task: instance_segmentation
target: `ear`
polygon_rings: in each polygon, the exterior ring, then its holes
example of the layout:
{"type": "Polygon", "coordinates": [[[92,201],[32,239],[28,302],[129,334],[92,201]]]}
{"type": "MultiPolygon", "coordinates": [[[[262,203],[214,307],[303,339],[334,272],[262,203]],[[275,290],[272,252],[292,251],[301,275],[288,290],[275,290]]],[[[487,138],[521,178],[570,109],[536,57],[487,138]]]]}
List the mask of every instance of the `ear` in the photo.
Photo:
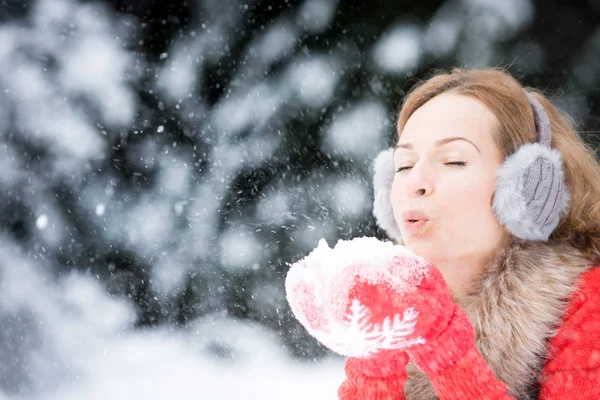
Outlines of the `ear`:
{"type": "Polygon", "coordinates": [[[516,152],[505,160],[496,175],[496,189],[493,202],[493,209],[499,221],[510,233],[524,240],[539,241],[547,241],[558,224],[560,219],[567,211],[570,198],[564,179],[563,164],[560,152],[537,143],[524,145],[516,152]]]}
{"type": "Polygon", "coordinates": [[[393,147],[381,152],[376,158],[374,164],[374,176],[373,180],[374,190],[374,196],[373,213],[379,226],[394,240],[403,245],[402,235],[396,223],[390,197],[395,171],[394,172],[393,147]]]}

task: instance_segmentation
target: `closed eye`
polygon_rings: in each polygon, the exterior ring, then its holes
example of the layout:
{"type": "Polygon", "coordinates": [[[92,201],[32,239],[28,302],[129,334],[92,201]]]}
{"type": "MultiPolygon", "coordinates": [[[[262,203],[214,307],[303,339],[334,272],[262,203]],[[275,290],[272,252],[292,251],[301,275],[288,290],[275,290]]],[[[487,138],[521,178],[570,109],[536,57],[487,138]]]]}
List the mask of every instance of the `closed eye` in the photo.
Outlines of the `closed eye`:
{"type": "Polygon", "coordinates": [[[466,162],[458,161],[454,161],[452,162],[448,162],[444,164],[446,165],[463,166],[467,165],[466,164],[466,162]]]}
{"type": "MultiPolygon", "coordinates": [[[[451,161],[453,162],[449,162],[445,163],[445,165],[458,166],[465,166],[466,164],[466,162],[460,161],[451,161]]],[[[396,169],[396,173],[401,172],[412,168],[412,166],[404,166],[396,169]]]]}

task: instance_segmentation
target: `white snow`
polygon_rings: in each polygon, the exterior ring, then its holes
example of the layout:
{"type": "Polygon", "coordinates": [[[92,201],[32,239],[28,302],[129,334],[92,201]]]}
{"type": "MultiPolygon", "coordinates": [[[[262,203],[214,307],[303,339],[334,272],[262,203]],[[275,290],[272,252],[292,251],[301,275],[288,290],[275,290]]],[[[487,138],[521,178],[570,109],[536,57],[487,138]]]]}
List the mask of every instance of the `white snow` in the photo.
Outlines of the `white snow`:
{"type": "Polygon", "coordinates": [[[105,206],[105,205],[100,203],[96,205],[95,212],[97,216],[103,216],[105,212],[106,207],[105,206]]]}
{"type": "Polygon", "coordinates": [[[338,1],[336,0],[305,0],[297,15],[298,24],[307,31],[313,34],[317,34],[326,30],[332,22],[335,15],[336,8],[338,1]]]}
{"type": "Polygon", "coordinates": [[[297,43],[299,33],[294,25],[289,21],[285,19],[282,19],[270,25],[264,33],[258,37],[252,47],[254,48],[260,61],[266,64],[270,64],[280,59],[286,55],[289,55],[297,43]]]}
{"type": "MultiPolygon", "coordinates": [[[[14,109],[15,121],[26,139],[48,147],[57,157],[91,160],[101,160],[105,151],[104,142],[97,127],[88,117],[88,112],[83,105],[82,99],[87,100],[98,114],[97,119],[107,126],[120,127],[132,122],[136,107],[129,83],[132,60],[129,52],[124,49],[117,37],[112,23],[103,7],[97,4],[82,5],[70,0],[38,0],[33,6],[28,21],[24,24],[4,24],[0,29],[1,42],[0,53],[4,61],[0,67],[0,80],[5,88],[4,92],[14,109]],[[48,68],[47,60],[51,60],[55,63],[52,69],[48,68]]],[[[68,172],[57,162],[58,172],[63,173],[68,172]]],[[[75,168],[79,173],[84,170],[75,168]]]]}
{"type": "Polygon", "coordinates": [[[38,216],[35,221],[35,225],[38,230],[35,234],[37,241],[42,247],[42,251],[38,254],[43,257],[46,250],[51,251],[56,251],[64,242],[69,233],[66,229],[65,219],[61,209],[54,199],[46,199],[42,205],[39,198],[34,198],[29,200],[33,203],[32,206],[37,209],[36,213],[38,216]]]}
{"type": "Polygon", "coordinates": [[[387,111],[383,104],[373,101],[362,101],[354,106],[341,112],[336,116],[325,134],[324,141],[324,150],[331,153],[341,153],[349,157],[368,158],[374,158],[375,154],[380,150],[384,142],[384,135],[389,124],[387,111]]]}
{"type": "Polygon", "coordinates": [[[251,268],[255,269],[259,267],[262,259],[265,256],[262,244],[249,229],[247,229],[242,226],[234,225],[231,229],[223,234],[220,239],[221,251],[220,263],[226,268],[235,270],[242,268],[251,268]]]}
{"type": "Polygon", "coordinates": [[[43,214],[37,218],[36,223],[37,228],[41,230],[46,228],[49,220],[47,215],[43,214]]]}
{"type": "Polygon", "coordinates": [[[67,106],[61,98],[62,94],[48,82],[40,69],[41,66],[15,62],[12,66],[13,71],[7,71],[7,75],[13,77],[7,83],[10,91],[18,100],[17,116],[19,123],[28,133],[34,141],[44,143],[55,151],[65,153],[65,157],[72,156],[93,159],[101,158],[102,143],[95,129],[90,126],[82,115],[74,109],[67,106]]]}
{"type": "Polygon", "coordinates": [[[439,58],[449,55],[456,48],[463,25],[463,20],[464,16],[454,3],[446,3],[437,10],[433,16],[430,24],[425,28],[423,42],[428,52],[439,58]]]}
{"type": "Polygon", "coordinates": [[[186,259],[186,255],[174,254],[163,252],[158,257],[152,269],[151,274],[152,283],[156,291],[167,298],[174,294],[180,293],[185,285],[188,274],[192,268],[191,263],[186,259]]]}
{"type": "Polygon", "coordinates": [[[423,338],[411,336],[419,314],[412,307],[402,311],[402,315],[391,312],[383,321],[370,320],[371,312],[361,301],[361,297],[354,293],[353,288],[357,281],[373,284],[385,283],[398,292],[411,293],[429,273],[429,264],[424,260],[403,246],[381,241],[373,237],[360,237],[349,240],[339,240],[333,248],[329,247],[325,239],[321,239],[318,246],[306,257],[292,264],[287,274],[285,283],[287,299],[296,317],[313,336],[330,349],[342,355],[355,357],[371,355],[383,349],[401,349],[417,343],[424,343],[423,338]]]}
{"type": "Polygon", "coordinates": [[[490,33],[494,36],[499,37],[503,36],[502,29],[510,28],[510,34],[511,34],[527,25],[532,21],[534,14],[534,6],[530,0],[507,0],[503,1],[487,0],[464,0],[463,2],[468,9],[481,11],[485,10],[486,14],[493,17],[499,21],[501,26],[495,29],[495,24],[486,28],[493,29],[490,33]]]}
{"type": "Polygon", "coordinates": [[[335,237],[336,228],[334,219],[328,218],[321,221],[310,222],[303,224],[299,224],[297,228],[291,232],[290,237],[299,249],[306,249],[315,247],[321,238],[331,237],[335,237]]]}
{"type": "MultiPolygon", "coordinates": [[[[101,107],[102,116],[107,123],[118,126],[132,123],[135,108],[133,96],[127,88],[125,76],[130,63],[129,56],[120,48],[119,43],[113,40],[107,40],[105,34],[89,34],[78,37],[78,41],[63,54],[63,66],[60,77],[65,88],[73,94],[85,94],[95,99],[101,107]]],[[[79,22],[83,24],[90,22],[87,18],[79,22]]]]}
{"type": "MultiPolygon", "coordinates": [[[[24,173],[24,169],[19,156],[16,152],[12,145],[7,143],[0,147],[0,171],[3,171],[0,175],[0,184],[7,188],[11,188],[19,182],[23,177],[24,173]]],[[[0,113],[0,119],[3,117],[0,113]]],[[[0,108],[2,107],[0,103],[0,108]]]]}
{"type": "Polygon", "coordinates": [[[333,278],[340,277],[339,273],[350,266],[363,264],[377,266],[382,272],[395,256],[400,256],[406,259],[415,259],[407,267],[406,271],[408,275],[399,282],[407,287],[414,284],[410,277],[414,274],[415,278],[422,279],[420,270],[428,263],[404,246],[394,244],[388,241],[381,241],[374,237],[359,237],[349,240],[339,240],[331,249],[325,239],[320,239],[317,247],[301,260],[293,264],[290,270],[307,271],[312,271],[325,288],[333,278]]]}
{"type": "MultiPolygon", "coordinates": [[[[125,400],[142,397],[147,400],[178,399],[279,399],[284,392],[286,399],[335,398],[337,388],[343,379],[342,359],[333,356],[319,362],[298,362],[283,351],[281,339],[274,333],[257,324],[243,322],[216,314],[197,320],[187,328],[158,328],[147,331],[132,329],[135,313],[126,301],[108,297],[96,279],[73,273],[55,282],[30,263],[3,237],[0,253],[4,262],[1,268],[3,289],[0,293],[0,318],[19,316],[23,329],[33,323],[41,328],[25,330],[25,335],[38,335],[39,342],[32,348],[12,348],[25,360],[24,373],[31,375],[40,390],[21,395],[0,392],[2,400],[125,400]]],[[[11,375],[3,379],[19,379],[11,375]]],[[[17,325],[7,329],[19,329],[17,325]]]]}
{"type": "Polygon", "coordinates": [[[157,183],[160,188],[167,194],[175,196],[186,196],[188,193],[192,173],[189,161],[184,157],[186,156],[172,154],[163,155],[160,164],[160,172],[157,183]]]}
{"type": "Polygon", "coordinates": [[[284,99],[281,93],[272,85],[263,82],[243,91],[233,93],[232,95],[222,100],[216,107],[212,114],[212,122],[217,129],[223,131],[227,135],[240,132],[252,125],[261,125],[277,112],[278,108],[284,99]]]}
{"type": "Polygon", "coordinates": [[[260,200],[257,206],[257,215],[260,220],[266,223],[274,225],[282,226],[285,222],[291,218],[290,204],[293,200],[290,194],[280,191],[276,191],[270,193],[260,200]]]}
{"type": "Polygon", "coordinates": [[[420,27],[410,24],[402,23],[394,26],[382,35],[382,36],[375,45],[372,56],[374,61],[383,71],[397,75],[401,75],[411,74],[419,64],[423,53],[422,38],[422,32],[420,27]]]}
{"type": "MultiPolygon", "coordinates": [[[[186,38],[179,41],[174,44],[170,57],[163,53],[159,58],[166,61],[159,72],[156,85],[167,98],[173,101],[190,97],[196,93],[197,85],[197,76],[202,70],[202,61],[194,56],[199,52],[202,45],[198,40],[190,40],[186,38]]],[[[157,132],[163,132],[163,127],[159,126],[157,132]]]]}
{"type": "Polygon", "coordinates": [[[166,197],[157,198],[149,197],[144,197],[133,207],[128,211],[126,220],[122,221],[113,221],[114,224],[109,224],[110,229],[119,237],[125,239],[138,251],[140,255],[144,254],[148,255],[153,253],[156,249],[165,246],[171,241],[175,241],[178,239],[172,236],[174,222],[170,207],[164,204],[170,204],[170,200],[166,197]]]}
{"type": "Polygon", "coordinates": [[[288,83],[291,91],[304,105],[316,108],[320,108],[330,100],[339,81],[339,75],[336,70],[338,65],[333,59],[322,56],[314,56],[304,59],[300,58],[291,63],[286,72],[284,81],[288,83]]]}
{"type": "Polygon", "coordinates": [[[356,180],[356,179],[347,178],[336,181],[332,190],[332,195],[330,199],[330,207],[340,213],[343,216],[340,218],[355,217],[361,217],[366,211],[372,207],[371,200],[369,197],[368,188],[363,181],[356,180]]]}

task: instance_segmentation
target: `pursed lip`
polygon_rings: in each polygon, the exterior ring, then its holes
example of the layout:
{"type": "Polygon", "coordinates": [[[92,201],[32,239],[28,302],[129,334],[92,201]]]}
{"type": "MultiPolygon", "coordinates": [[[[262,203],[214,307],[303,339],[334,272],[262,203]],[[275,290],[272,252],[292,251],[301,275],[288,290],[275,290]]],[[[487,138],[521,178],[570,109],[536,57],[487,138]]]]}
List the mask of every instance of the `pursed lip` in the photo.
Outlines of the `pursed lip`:
{"type": "Polygon", "coordinates": [[[410,222],[427,221],[429,220],[428,216],[424,213],[420,211],[414,210],[411,210],[407,211],[402,214],[403,220],[405,222],[410,222]]]}
{"type": "Polygon", "coordinates": [[[420,211],[415,210],[411,210],[402,214],[404,228],[408,232],[415,234],[423,230],[429,221],[428,216],[424,213],[420,211]]]}

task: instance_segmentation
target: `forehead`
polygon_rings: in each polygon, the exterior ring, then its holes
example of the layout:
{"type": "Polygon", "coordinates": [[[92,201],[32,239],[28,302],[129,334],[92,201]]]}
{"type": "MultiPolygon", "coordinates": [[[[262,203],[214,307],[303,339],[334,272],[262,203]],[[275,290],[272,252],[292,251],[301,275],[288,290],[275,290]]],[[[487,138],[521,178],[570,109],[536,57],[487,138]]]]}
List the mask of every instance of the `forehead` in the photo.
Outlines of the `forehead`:
{"type": "Polygon", "coordinates": [[[399,139],[399,143],[411,143],[417,145],[425,145],[447,137],[462,136],[484,147],[494,146],[493,133],[498,125],[498,121],[494,114],[480,101],[469,96],[451,93],[444,93],[431,99],[413,113],[406,123],[399,139]]]}

